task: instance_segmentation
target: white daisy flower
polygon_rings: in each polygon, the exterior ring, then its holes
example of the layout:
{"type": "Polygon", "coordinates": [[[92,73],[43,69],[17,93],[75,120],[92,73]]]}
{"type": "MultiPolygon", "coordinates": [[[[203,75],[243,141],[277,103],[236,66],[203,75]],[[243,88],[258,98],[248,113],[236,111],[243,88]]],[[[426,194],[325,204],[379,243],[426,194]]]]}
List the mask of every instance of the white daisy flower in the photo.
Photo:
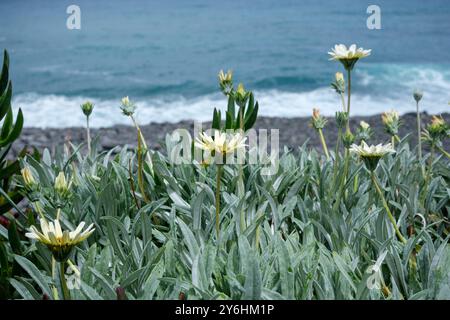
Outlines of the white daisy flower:
{"type": "Polygon", "coordinates": [[[195,142],[195,146],[200,149],[211,152],[217,152],[223,155],[232,153],[237,150],[246,147],[245,143],[246,137],[239,133],[234,134],[222,132],[215,130],[214,136],[210,136],[205,133],[200,133],[195,142]]]}
{"type": "Polygon", "coordinates": [[[374,145],[368,146],[363,140],[360,146],[354,144],[350,146],[350,152],[357,154],[364,162],[367,168],[371,171],[375,170],[379,160],[387,154],[391,153],[395,153],[395,151],[391,144],[389,143],[385,145],[379,144],[374,146],[374,145]]]}
{"type": "Polygon", "coordinates": [[[40,231],[34,226],[30,226],[30,232],[26,233],[26,237],[37,240],[48,247],[57,261],[65,261],[70,253],[72,248],[89,237],[94,231],[93,224],[90,225],[83,231],[86,222],[81,222],[75,230],[71,231],[65,230],[63,232],[59,220],[55,220],[54,222],[48,222],[44,219],[41,219],[40,224],[41,229],[40,231]]]}
{"type": "Polygon", "coordinates": [[[366,50],[362,48],[357,48],[356,44],[352,44],[348,49],[344,44],[336,44],[332,50],[327,53],[331,56],[330,60],[334,60],[339,61],[343,64],[346,69],[349,70],[353,69],[354,65],[359,59],[367,57],[371,54],[371,49],[366,50]]]}

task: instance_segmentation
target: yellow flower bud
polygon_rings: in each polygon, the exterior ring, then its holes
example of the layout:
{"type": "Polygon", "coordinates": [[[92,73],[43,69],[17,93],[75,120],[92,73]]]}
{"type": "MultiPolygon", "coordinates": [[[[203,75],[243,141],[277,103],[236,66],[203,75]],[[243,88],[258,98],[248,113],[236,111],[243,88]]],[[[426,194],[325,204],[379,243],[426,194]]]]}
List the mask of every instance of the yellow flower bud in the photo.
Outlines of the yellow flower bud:
{"type": "Polygon", "coordinates": [[[121,101],[124,106],[128,106],[130,104],[129,97],[127,96],[125,97],[123,97],[121,101]]]}
{"type": "Polygon", "coordinates": [[[342,73],[341,72],[337,72],[335,75],[335,78],[337,82],[342,82],[344,81],[344,77],[342,73]]]}
{"type": "Polygon", "coordinates": [[[63,194],[67,192],[68,190],[68,185],[65,177],[64,172],[61,171],[58,175],[55,180],[55,189],[58,193],[63,194]]]}
{"type": "Polygon", "coordinates": [[[21,170],[21,174],[23,178],[24,182],[27,187],[31,187],[32,186],[36,183],[31,171],[29,168],[30,167],[26,167],[21,170]]]}
{"type": "Polygon", "coordinates": [[[367,130],[370,126],[367,122],[363,121],[360,122],[360,127],[365,130],[367,130]]]}

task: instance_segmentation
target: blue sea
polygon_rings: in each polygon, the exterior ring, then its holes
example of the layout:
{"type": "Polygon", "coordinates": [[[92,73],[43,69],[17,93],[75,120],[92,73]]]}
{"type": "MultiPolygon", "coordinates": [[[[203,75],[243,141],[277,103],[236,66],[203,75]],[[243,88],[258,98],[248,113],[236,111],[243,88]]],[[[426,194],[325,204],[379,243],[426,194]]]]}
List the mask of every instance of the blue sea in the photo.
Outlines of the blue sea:
{"type": "Polygon", "coordinates": [[[78,106],[87,99],[95,102],[92,126],[100,127],[130,122],[119,112],[120,98],[126,96],[137,103],[139,123],[171,122],[188,119],[210,120],[213,107],[225,108],[226,102],[218,88],[217,75],[220,69],[233,69],[235,82],[243,82],[247,89],[253,90],[260,103],[260,115],[290,117],[310,115],[313,107],[317,107],[328,116],[341,109],[339,98],[329,86],[336,72],[344,70],[338,62],[330,61],[327,53],[336,43],[353,44],[372,50],[371,56],[358,62],[354,72],[352,114],[369,115],[395,108],[402,113],[416,110],[411,91],[418,88],[424,91],[423,110],[432,113],[448,112],[450,97],[450,1],[446,0],[375,0],[301,0],[229,0],[225,1],[201,0],[94,0],[0,0],[0,48],[8,48],[11,58],[11,76],[14,87],[14,108],[21,107],[25,111],[26,127],[62,127],[82,125],[85,121],[78,106]],[[77,4],[81,11],[81,30],[69,30],[66,26],[67,6],[77,4]],[[369,30],[365,22],[369,16],[366,10],[373,3],[381,8],[381,30],[369,30]]]}

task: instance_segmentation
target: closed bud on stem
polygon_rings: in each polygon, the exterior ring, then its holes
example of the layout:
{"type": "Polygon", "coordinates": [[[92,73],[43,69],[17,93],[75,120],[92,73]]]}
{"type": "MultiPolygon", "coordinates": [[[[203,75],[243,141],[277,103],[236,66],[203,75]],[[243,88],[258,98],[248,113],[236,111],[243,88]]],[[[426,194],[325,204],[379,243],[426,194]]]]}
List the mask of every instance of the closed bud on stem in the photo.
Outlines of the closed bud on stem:
{"type": "Polygon", "coordinates": [[[245,106],[250,95],[250,92],[246,91],[242,83],[240,83],[235,93],[235,95],[234,97],[237,104],[241,107],[245,106]]]}
{"type": "Polygon", "coordinates": [[[221,70],[218,75],[219,83],[220,88],[222,92],[226,95],[228,95],[232,92],[233,88],[232,71],[230,70],[228,70],[226,74],[225,74],[223,70],[221,70]]]}
{"type": "Polygon", "coordinates": [[[30,189],[32,189],[36,184],[36,182],[30,169],[27,165],[26,167],[25,167],[21,170],[21,174],[24,181],[25,186],[30,189]]]}
{"type": "Polygon", "coordinates": [[[431,122],[427,125],[427,129],[431,138],[434,140],[440,140],[445,138],[449,136],[449,127],[445,121],[442,117],[443,116],[432,116],[431,122]]]}
{"type": "Polygon", "coordinates": [[[350,148],[353,143],[354,143],[355,139],[354,135],[349,131],[346,131],[343,136],[342,138],[345,148],[350,148]]]}
{"type": "Polygon", "coordinates": [[[348,119],[348,112],[336,112],[335,116],[336,120],[337,127],[341,129],[345,127],[347,123],[348,119]]]}
{"type": "Polygon", "coordinates": [[[54,187],[56,192],[62,196],[64,196],[68,193],[69,187],[65,177],[64,172],[61,171],[56,178],[54,187]]]}
{"type": "Polygon", "coordinates": [[[372,130],[367,122],[363,121],[361,121],[359,126],[357,130],[357,139],[363,141],[368,141],[372,135],[372,130]]]}
{"type": "Polygon", "coordinates": [[[132,116],[134,113],[136,108],[134,104],[130,101],[128,96],[121,98],[121,104],[120,108],[121,108],[123,114],[127,116],[132,116]]]}
{"type": "Polygon", "coordinates": [[[332,82],[331,85],[336,91],[337,93],[341,94],[345,92],[345,82],[343,74],[341,72],[337,72],[335,75],[335,82],[332,82]]]}
{"type": "Polygon", "coordinates": [[[327,121],[324,117],[320,115],[320,110],[316,108],[313,108],[313,113],[312,117],[311,124],[316,130],[319,130],[324,128],[327,122],[327,121]]]}
{"type": "Polygon", "coordinates": [[[93,110],[94,106],[91,102],[87,101],[81,105],[81,108],[85,116],[88,117],[90,116],[93,110]]]}
{"type": "Polygon", "coordinates": [[[414,98],[417,103],[423,98],[423,92],[420,90],[416,89],[415,91],[414,89],[413,96],[414,98]]]}
{"type": "Polygon", "coordinates": [[[388,112],[385,112],[381,115],[382,121],[385,127],[385,129],[389,134],[393,136],[398,134],[398,132],[400,125],[400,121],[398,112],[394,110],[392,110],[388,112]]]}

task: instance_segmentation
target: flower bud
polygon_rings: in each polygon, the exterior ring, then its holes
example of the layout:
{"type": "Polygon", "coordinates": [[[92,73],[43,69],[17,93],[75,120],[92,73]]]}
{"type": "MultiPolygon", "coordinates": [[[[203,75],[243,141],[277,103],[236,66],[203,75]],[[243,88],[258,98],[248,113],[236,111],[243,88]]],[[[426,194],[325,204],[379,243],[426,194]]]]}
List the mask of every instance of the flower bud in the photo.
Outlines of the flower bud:
{"type": "Polygon", "coordinates": [[[361,121],[360,123],[360,127],[365,130],[369,129],[370,127],[370,125],[366,122],[365,121],[361,121]]]}
{"type": "Polygon", "coordinates": [[[320,110],[316,108],[313,108],[313,112],[312,119],[311,123],[313,127],[317,130],[323,129],[325,126],[327,122],[327,121],[324,117],[320,115],[320,110]]]}
{"type": "Polygon", "coordinates": [[[134,104],[130,101],[128,96],[121,98],[121,103],[122,103],[121,107],[120,107],[124,115],[128,116],[132,116],[134,113],[136,108],[134,104]]]}
{"type": "Polygon", "coordinates": [[[81,105],[81,108],[85,116],[89,117],[91,114],[93,110],[94,105],[91,102],[87,101],[81,105]]]}
{"type": "Polygon", "coordinates": [[[61,195],[65,195],[68,191],[69,187],[65,177],[64,172],[61,171],[58,175],[55,180],[55,186],[54,184],[55,191],[61,195]]]}
{"type": "Polygon", "coordinates": [[[228,70],[226,74],[225,74],[223,70],[221,70],[218,75],[220,89],[225,95],[229,95],[232,91],[233,90],[232,71],[230,70],[228,70]]]}
{"type": "Polygon", "coordinates": [[[447,137],[449,134],[448,129],[449,131],[449,127],[446,123],[442,116],[432,116],[431,122],[430,123],[427,127],[427,129],[432,139],[437,140],[439,140],[447,137]]]}
{"type": "Polygon", "coordinates": [[[337,72],[335,75],[335,82],[331,83],[331,86],[335,89],[337,93],[341,94],[345,92],[345,82],[343,74],[341,72],[337,72]]]}
{"type": "Polygon", "coordinates": [[[27,166],[22,169],[21,170],[21,174],[24,181],[25,186],[29,188],[32,188],[36,183],[36,182],[30,169],[28,166],[27,166]]]}
{"type": "Polygon", "coordinates": [[[343,136],[342,138],[344,146],[348,149],[354,143],[355,139],[354,135],[349,131],[346,131],[343,136]]]}
{"type": "Polygon", "coordinates": [[[370,138],[372,134],[372,130],[367,122],[363,121],[361,121],[358,129],[357,130],[356,138],[359,140],[364,141],[368,141],[370,138]]]}
{"type": "Polygon", "coordinates": [[[398,130],[400,126],[399,115],[397,111],[393,110],[392,110],[388,112],[385,112],[381,115],[382,121],[385,126],[386,131],[391,135],[396,135],[398,134],[398,130]]]}
{"type": "Polygon", "coordinates": [[[417,89],[413,92],[413,96],[416,102],[418,102],[422,99],[423,95],[423,92],[417,89]]]}
{"type": "Polygon", "coordinates": [[[235,99],[237,104],[241,107],[245,106],[250,95],[250,92],[246,91],[242,83],[240,83],[235,93],[235,99]]]}
{"type": "Polygon", "coordinates": [[[347,123],[348,119],[348,113],[346,112],[336,112],[335,116],[337,127],[341,129],[345,127],[347,123]]]}

